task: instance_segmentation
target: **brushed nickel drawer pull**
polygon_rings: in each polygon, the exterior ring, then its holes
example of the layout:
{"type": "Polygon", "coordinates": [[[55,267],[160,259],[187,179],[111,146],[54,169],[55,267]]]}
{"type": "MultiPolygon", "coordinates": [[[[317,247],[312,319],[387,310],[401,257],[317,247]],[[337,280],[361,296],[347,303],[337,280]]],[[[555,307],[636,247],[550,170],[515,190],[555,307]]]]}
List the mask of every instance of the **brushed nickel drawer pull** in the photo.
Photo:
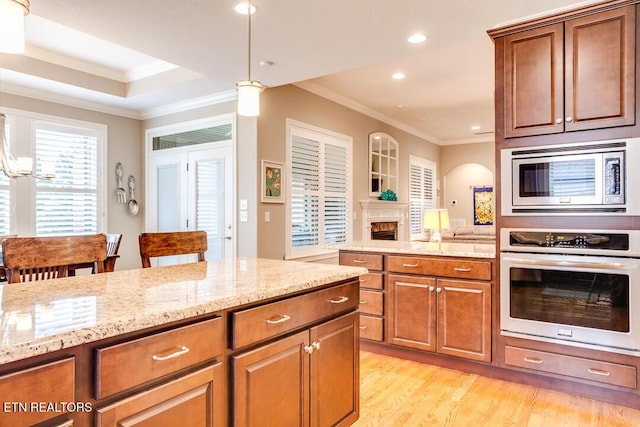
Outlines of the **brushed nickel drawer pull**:
{"type": "Polygon", "coordinates": [[[359,278],[360,282],[365,282],[368,280],[365,278],[360,278],[360,280],[359,278]]]}
{"type": "Polygon", "coordinates": [[[405,263],[404,262],[403,267],[413,268],[418,267],[418,264],[409,264],[405,263]]]}
{"type": "Polygon", "coordinates": [[[470,272],[471,270],[471,268],[461,267],[455,267],[454,270],[460,272],[470,272]]]}
{"type": "Polygon", "coordinates": [[[362,264],[368,263],[367,262],[367,260],[363,260],[355,259],[354,258],[353,263],[362,264]]]}
{"type": "Polygon", "coordinates": [[[291,317],[285,314],[284,315],[280,315],[279,318],[275,318],[266,319],[266,323],[269,324],[277,324],[285,322],[291,319],[291,317]]]}
{"type": "Polygon", "coordinates": [[[367,304],[367,300],[361,300],[360,299],[359,304],[367,304]]]}
{"type": "Polygon", "coordinates": [[[359,329],[363,330],[367,329],[367,326],[359,326],[359,329]]]}
{"type": "Polygon", "coordinates": [[[538,358],[535,358],[527,357],[525,355],[524,360],[526,362],[537,364],[542,364],[543,362],[543,360],[538,358]]]}
{"type": "Polygon", "coordinates": [[[588,372],[592,374],[603,376],[610,376],[611,374],[610,372],[603,370],[595,368],[588,368],[588,372]]]}
{"type": "Polygon", "coordinates": [[[162,356],[154,355],[152,357],[153,360],[158,361],[162,361],[174,358],[176,358],[189,352],[190,350],[189,348],[185,346],[181,346],[179,350],[166,356],[162,356]]]}
{"type": "Polygon", "coordinates": [[[329,299],[328,301],[333,304],[338,304],[343,303],[349,300],[349,298],[345,296],[338,296],[340,297],[329,299]]]}

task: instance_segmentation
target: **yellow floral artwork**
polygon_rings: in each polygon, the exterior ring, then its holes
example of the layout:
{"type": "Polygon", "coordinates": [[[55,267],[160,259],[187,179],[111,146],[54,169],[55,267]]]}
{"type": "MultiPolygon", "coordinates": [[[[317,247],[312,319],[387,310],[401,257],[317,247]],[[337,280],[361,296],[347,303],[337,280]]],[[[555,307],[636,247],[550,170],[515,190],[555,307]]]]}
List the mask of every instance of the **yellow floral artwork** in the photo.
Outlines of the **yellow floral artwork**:
{"type": "Polygon", "coordinates": [[[474,225],[493,225],[493,187],[489,186],[473,188],[474,206],[474,225]]]}

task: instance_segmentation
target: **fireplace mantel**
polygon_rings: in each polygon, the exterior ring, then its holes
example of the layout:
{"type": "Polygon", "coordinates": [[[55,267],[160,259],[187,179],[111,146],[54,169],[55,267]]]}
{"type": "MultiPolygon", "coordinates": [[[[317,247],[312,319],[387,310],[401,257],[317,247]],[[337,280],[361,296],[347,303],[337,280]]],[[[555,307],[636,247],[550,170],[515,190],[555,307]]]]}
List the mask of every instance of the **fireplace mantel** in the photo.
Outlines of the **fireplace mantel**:
{"type": "Polygon", "coordinates": [[[362,241],[371,241],[371,222],[388,222],[397,221],[398,225],[398,240],[406,240],[405,231],[405,220],[407,217],[408,207],[408,203],[401,203],[392,201],[370,200],[361,200],[360,203],[362,210],[362,241]]]}

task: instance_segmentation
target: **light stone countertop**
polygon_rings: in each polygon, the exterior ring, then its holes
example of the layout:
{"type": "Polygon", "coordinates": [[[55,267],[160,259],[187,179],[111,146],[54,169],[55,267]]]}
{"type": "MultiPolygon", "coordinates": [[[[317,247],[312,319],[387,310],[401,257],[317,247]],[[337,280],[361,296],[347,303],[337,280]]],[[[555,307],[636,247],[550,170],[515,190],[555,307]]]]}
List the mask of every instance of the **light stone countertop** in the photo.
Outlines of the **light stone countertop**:
{"type": "Polygon", "coordinates": [[[449,242],[439,243],[435,242],[403,241],[376,240],[372,241],[355,241],[350,244],[336,245],[331,245],[325,246],[330,249],[370,252],[408,254],[419,255],[430,255],[460,257],[495,258],[496,250],[496,245],[493,243],[467,243],[449,242]]]}
{"type": "Polygon", "coordinates": [[[72,277],[32,283],[6,284],[0,286],[0,364],[6,363],[118,335],[293,293],[351,278],[367,273],[365,268],[279,260],[238,258],[229,260],[195,263],[72,277]]]}

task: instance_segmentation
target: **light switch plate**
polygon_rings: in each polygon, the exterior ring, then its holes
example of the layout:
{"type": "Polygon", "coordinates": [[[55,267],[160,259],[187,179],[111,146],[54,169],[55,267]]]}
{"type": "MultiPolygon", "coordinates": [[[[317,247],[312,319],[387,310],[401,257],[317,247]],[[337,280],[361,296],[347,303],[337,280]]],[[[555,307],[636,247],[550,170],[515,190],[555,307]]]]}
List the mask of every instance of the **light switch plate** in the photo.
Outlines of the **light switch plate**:
{"type": "Polygon", "coordinates": [[[246,211],[241,211],[240,214],[240,222],[248,222],[248,212],[246,211]]]}
{"type": "Polygon", "coordinates": [[[240,202],[240,210],[247,210],[248,208],[248,200],[246,199],[241,199],[240,202]]]}

